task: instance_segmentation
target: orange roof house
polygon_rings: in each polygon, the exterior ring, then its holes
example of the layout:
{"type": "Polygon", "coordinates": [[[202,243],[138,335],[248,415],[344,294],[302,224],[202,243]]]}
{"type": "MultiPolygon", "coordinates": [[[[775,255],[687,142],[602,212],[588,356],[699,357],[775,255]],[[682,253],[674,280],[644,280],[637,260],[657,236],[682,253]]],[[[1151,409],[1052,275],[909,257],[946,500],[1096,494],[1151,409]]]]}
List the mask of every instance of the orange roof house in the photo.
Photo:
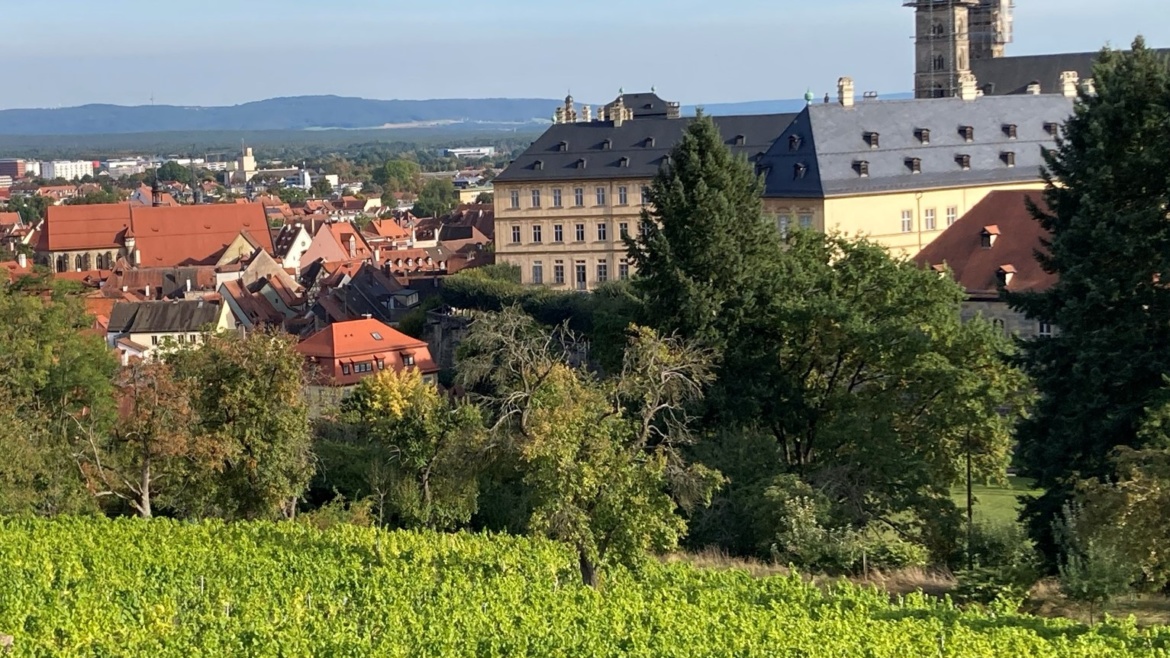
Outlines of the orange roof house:
{"type": "Polygon", "coordinates": [[[162,207],[140,207],[127,204],[94,205],[49,207],[36,249],[39,258],[46,263],[56,262],[56,270],[61,271],[61,258],[68,260],[86,255],[93,256],[108,269],[117,258],[125,258],[131,265],[146,267],[170,267],[204,265],[215,265],[226,258],[237,258],[258,248],[272,254],[273,246],[263,208],[258,204],[236,205],[232,204],[162,207]],[[240,254],[228,254],[229,247],[240,254]]]}
{"type": "Polygon", "coordinates": [[[360,230],[350,222],[331,222],[320,226],[308,248],[301,256],[301,263],[310,263],[319,259],[327,263],[368,259],[374,256],[373,251],[360,230]]]}
{"type": "Polygon", "coordinates": [[[397,370],[419,369],[428,381],[434,381],[439,368],[434,362],[426,343],[408,336],[376,320],[361,319],[333,324],[301,342],[296,349],[305,357],[315,384],[322,386],[345,387],[356,385],[362,378],[389,368],[397,370]]]}

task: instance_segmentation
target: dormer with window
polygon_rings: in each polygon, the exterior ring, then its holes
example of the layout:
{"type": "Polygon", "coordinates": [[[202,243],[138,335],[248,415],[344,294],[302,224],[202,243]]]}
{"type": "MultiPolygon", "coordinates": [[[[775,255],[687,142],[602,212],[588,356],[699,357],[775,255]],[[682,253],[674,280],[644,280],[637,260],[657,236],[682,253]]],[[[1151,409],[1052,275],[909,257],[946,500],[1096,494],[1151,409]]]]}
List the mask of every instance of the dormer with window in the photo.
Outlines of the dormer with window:
{"type": "Polygon", "coordinates": [[[917,158],[905,158],[905,164],[906,166],[912,174],[921,174],[921,159],[917,158]]]}
{"type": "Polygon", "coordinates": [[[789,151],[796,151],[800,149],[802,142],[802,138],[798,135],[790,135],[788,141],[789,151]]]}
{"type": "Polygon", "coordinates": [[[1010,264],[1003,264],[997,270],[997,282],[999,287],[1004,288],[1008,287],[1011,283],[1016,273],[1016,268],[1010,264]]]}
{"type": "Polygon", "coordinates": [[[585,169],[587,166],[587,161],[585,158],[581,158],[576,161],[576,169],[585,169]]]}
{"type": "Polygon", "coordinates": [[[914,131],[915,136],[921,144],[926,145],[930,144],[930,130],[928,129],[921,128],[914,131]]]}
{"type": "Polygon", "coordinates": [[[1018,133],[1017,124],[1004,124],[1002,127],[1004,134],[1007,138],[1012,140],[1017,139],[1018,133]]]}
{"type": "Polygon", "coordinates": [[[1059,124],[1055,122],[1044,122],[1044,129],[1047,134],[1053,137],[1058,136],[1059,132],[1059,124]]]}
{"type": "Polygon", "coordinates": [[[971,169],[971,156],[968,154],[958,154],[955,159],[957,164],[959,165],[962,170],[966,171],[971,169]]]}
{"type": "Polygon", "coordinates": [[[601,150],[607,150],[605,151],[611,150],[612,146],[612,140],[607,138],[602,142],[600,146],[601,150]]]}
{"type": "Polygon", "coordinates": [[[864,178],[869,177],[869,162],[864,160],[858,160],[853,162],[853,169],[857,172],[858,176],[864,178]]]}
{"type": "Polygon", "coordinates": [[[1001,153],[1001,159],[1007,167],[1014,167],[1016,163],[1016,156],[1015,152],[1011,151],[1005,151],[1001,153]]]}
{"type": "Polygon", "coordinates": [[[630,159],[624,156],[619,159],[618,164],[619,168],[629,168],[630,159]]]}
{"type": "Polygon", "coordinates": [[[738,134],[733,138],[732,143],[735,146],[744,146],[746,143],[746,137],[742,134],[738,134]]]}
{"type": "Polygon", "coordinates": [[[536,160],[533,164],[532,168],[536,171],[540,171],[544,169],[544,164],[542,160],[536,160]]]}
{"type": "Polygon", "coordinates": [[[643,147],[648,148],[653,148],[655,145],[655,137],[646,137],[642,143],[643,147]]]}
{"type": "Polygon", "coordinates": [[[960,126],[959,131],[960,136],[964,139],[964,141],[969,143],[974,141],[974,126],[960,126]]]}
{"type": "Polygon", "coordinates": [[[561,141],[557,146],[556,150],[560,152],[567,152],[570,144],[566,141],[561,141]]]}
{"type": "Polygon", "coordinates": [[[985,226],[981,232],[981,247],[984,249],[989,249],[993,247],[998,238],[1000,231],[997,225],[988,225],[990,226],[985,226]]]}
{"type": "Polygon", "coordinates": [[[879,133],[875,132],[865,132],[864,135],[864,139],[871,149],[875,149],[879,148],[880,144],[880,137],[879,133]]]}
{"type": "Polygon", "coordinates": [[[805,178],[808,169],[806,163],[798,163],[794,165],[794,179],[799,180],[805,178]]]}

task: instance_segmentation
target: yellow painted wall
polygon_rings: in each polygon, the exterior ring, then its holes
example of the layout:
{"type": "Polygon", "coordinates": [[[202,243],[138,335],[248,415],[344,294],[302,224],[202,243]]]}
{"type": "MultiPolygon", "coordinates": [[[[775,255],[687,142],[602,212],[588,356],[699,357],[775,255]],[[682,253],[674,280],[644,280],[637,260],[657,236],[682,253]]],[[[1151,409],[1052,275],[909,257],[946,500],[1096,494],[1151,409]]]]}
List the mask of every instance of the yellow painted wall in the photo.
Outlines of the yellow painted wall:
{"type": "Polygon", "coordinates": [[[543,272],[543,285],[560,289],[575,289],[575,271],[578,264],[584,264],[586,269],[586,289],[593,289],[600,283],[598,265],[605,264],[609,281],[618,280],[627,249],[621,239],[621,224],[625,224],[630,235],[636,235],[642,209],[641,201],[642,187],[651,184],[648,180],[602,180],[531,184],[496,183],[494,195],[495,221],[495,246],[497,261],[520,266],[522,283],[534,283],[534,267],[539,262],[543,272]],[[555,283],[555,268],[558,263],[564,268],[564,284],[555,283]],[[520,208],[512,208],[512,193],[515,189],[519,194],[520,208]],[[533,207],[532,190],[540,191],[540,207],[533,207]],[[558,188],[561,192],[562,207],[554,206],[554,192],[558,188]],[[597,204],[597,188],[605,190],[605,204],[597,204]],[[584,225],[584,240],[577,240],[576,229],[577,224],[584,225]],[[575,191],[582,188],[583,205],[576,205],[575,191]],[[555,225],[562,226],[562,241],[555,241],[555,225]],[[534,226],[541,227],[541,242],[534,242],[534,226]],[[599,225],[606,226],[605,239],[599,239],[599,225]],[[513,240],[513,227],[519,227],[519,242],[513,240]],[[626,189],[626,202],[621,204],[621,187],[626,189]]]}
{"type": "Polygon", "coordinates": [[[1038,181],[1028,183],[918,191],[912,190],[901,192],[845,197],[832,197],[824,200],[768,198],[764,202],[768,212],[779,217],[789,216],[791,225],[795,226],[800,213],[812,213],[813,227],[819,230],[836,231],[849,235],[863,235],[890,248],[893,254],[912,256],[939,236],[948,227],[948,210],[953,210],[954,219],[960,218],[994,190],[1041,190],[1044,184],[1038,181]],[[909,213],[909,231],[904,230],[902,213],[909,213]],[[929,212],[934,211],[934,226],[929,225],[929,212]]]}

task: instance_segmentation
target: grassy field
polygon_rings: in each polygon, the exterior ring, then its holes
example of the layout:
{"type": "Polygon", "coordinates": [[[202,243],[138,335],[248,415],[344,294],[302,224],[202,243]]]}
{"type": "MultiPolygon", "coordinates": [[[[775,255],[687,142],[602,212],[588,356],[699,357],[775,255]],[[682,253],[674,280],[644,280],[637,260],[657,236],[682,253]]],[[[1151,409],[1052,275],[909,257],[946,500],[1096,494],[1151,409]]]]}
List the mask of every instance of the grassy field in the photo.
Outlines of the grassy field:
{"type": "MultiPolygon", "coordinates": [[[[1035,488],[1032,480],[1010,475],[1006,485],[996,485],[974,484],[973,491],[975,499],[974,514],[976,521],[999,523],[1015,523],[1018,517],[1018,502],[1020,497],[1042,493],[1035,488]]],[[[966,506],[966,489],[962,486],[952,488],[952,496],[955,503],[963,510],[966,506]]]]}

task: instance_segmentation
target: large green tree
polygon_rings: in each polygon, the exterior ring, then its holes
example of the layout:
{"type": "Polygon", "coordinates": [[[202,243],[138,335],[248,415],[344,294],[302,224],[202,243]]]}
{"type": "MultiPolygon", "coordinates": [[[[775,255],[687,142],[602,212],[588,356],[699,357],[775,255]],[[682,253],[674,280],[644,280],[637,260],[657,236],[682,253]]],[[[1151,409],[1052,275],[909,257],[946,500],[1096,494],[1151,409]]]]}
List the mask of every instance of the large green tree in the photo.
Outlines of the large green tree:
{"type": "Polygon", "coordinates": [[[392,192],[398,192],[411,191],[417,188],[417,179],[421,171],[418,164],[410,160],[394,159],[386,162],[371,173],[373,182],[392,192]]]}
{"type": "Polygon", "coordinates": [[[295,339],[273,333],[251,332],[244,336],[234,333],[211,335],[198,347],[180,351],[168,356],[179,378],[196,393],[191,403],[199,420],[194,431],[211,443],[213,467],[190,472],[183,500],[175,503],[190,515],[240,519],[291,517],[314,472],[307,404],[304,393],[305,377],[302,358],[295,349],[295,339]]]}
{"type": "Polygon", "coordinates": [[[1025,341],[1022,361],[1040,393],[1037,406],[1019,428],[1020,453],[1027,474],[1036,477],[1046,494],[1028,504],[1026,512],[1038,545],[1054,558],[1051,526],[1080,478],[1109,478],[1116,470],[1109,456],[1119,446],[1142,447],[1139,426],[1170,371],[1170,236],[1170,75],[1165,57],[1148,49],[1139,37],[1130,52],[1103,50],[1093,70],[1095,93],[1082,93],[1055,149],[1046,155],[1046,210],[1034,209],[1035,218],[1051,235],[1040,263],[1060,279],[1046,292],[1007,295],[1013,308],[1058,328],[1056,335],[1025,341]]]}
{"type": "Polygon", "coordinates": [[[410,527],[448,529],[469,521],[476,508],[478,492],[477,473],[482,448],[483,426],[478,408],[468,404],[451,402],[415,370],[401,372],[389,369],[363,380],[342,404],[343,418],[352,425],[353,444],[361,451],[350,457],[360,459],[365,466],[366,494],[374,497],[379,519],[410,527]]]}
{"type": "Polygon", "coordinates": [[[446,179],[431,179],[424,185],[412,210],[413,215],[420,217],[440,217],[450,212],[458,202],[458,196],[451,181],[446,179]]]}
{"type": "Polygon", "coordinates": [[[654,210],[643,217],[641,236],[629,251],[638,266],[637,288],[655,325],[721,351],[723,358],[707,415],[710,428],[739,430],[727,451],[707,455],[709,465],[739,471],[722,501],[713,508],[725,518],[699,520],[717,539],[732,536],[730,548],[741,551],[759,550],[771,537],[749,529],[770,512],[758,507],[764,493],[788,473],[815,487],[832,505],[833,523],[863,528],[878,523],[924,543],[942,553],[950,549],[957,512],[948,495],[968,452],[979,474],[1002,474],[1007,462],[1011,422],[998,411],[1013,401],[1023,385],[1021,375],[1000,360],[1010,345],[985,322],[961,323],[958,312],[964,293],[952,280],[892,257],[881,245],[800,229],[783,238],[763,213],[753,166],[729,152],[712,121],[701,116],[690,128],[649,191],[654,210]],[[755,464],[730,462],[755,432],[771,436],[770,449],[753,446],[755,464]]]}
{"type": "Polygon", "coordinates": [[[600,583],[600,570],[609,564],[634,563],[648,552],[674,549],[687,529],[680,511],[706,503],[722,479],[716,472],[686,461],[680,449],[692,439],[687,405],[699,398],[709,377],[711,354],[679,340],[662,338],[650,329],[632,329],[622,374],[603,380],[571,363],[580,356],[580,345],[566,329],[547,330],[515,308],[477,319],[466,339],[459,368],[460,383],[477,391],[493,422],[493,450],[511,459],[530,493],[528,529],[568,544],[577,552],[583,581],[592,587],[600,583]]]}

